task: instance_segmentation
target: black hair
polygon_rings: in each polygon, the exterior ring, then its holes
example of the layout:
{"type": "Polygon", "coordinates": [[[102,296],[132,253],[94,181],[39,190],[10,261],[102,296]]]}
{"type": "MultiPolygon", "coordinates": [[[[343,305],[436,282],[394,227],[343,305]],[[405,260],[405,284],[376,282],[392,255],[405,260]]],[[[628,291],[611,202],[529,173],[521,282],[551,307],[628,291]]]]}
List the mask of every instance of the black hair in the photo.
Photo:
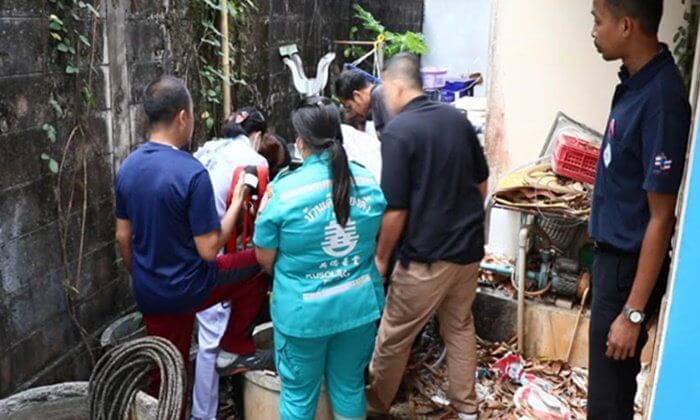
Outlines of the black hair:
{"type": "Polygon", "coordinates": [[[290,151],[288,147],[289,143],[286,139],[279,135],[275,134],[273,134],[275,140],[279,143],[282,148],[284,156],[284,159],[280,167],[284,167],[288,166],[291,162],[291,155],[290,151]]]}
{"type": "Polygon", "coordinates": [[[279,170],[288,166],[291,162],[291,155],[288,149],[286,140],[280,136],[275,134],[266,133],[262,137],[257,152],[267,160],[268,164],[270,180],[274,179],[279,170]],[[282,155],[281,160],[280,159],[280,154],[282,155]]]}
{"type": "Polygon", "coordinates": [[[337,97],[344,100],[348,100],[353,98],[353,92],[361,90],[369,86],[370,83],[363,75],[356,71],[350,70],[344,70],[335,81],[335,93],[337,97]]]}
{"type": "Polygon", "coordinates": [[[224,124],[221,133],[223,138],[233,138],[242,135],[248,136],[255,132],[265,132],[267,128],[267,123],[264,115],[257,109],[253,107],[244,107],[231,114],[224,124]],[[242,122],[238,123],[236,121],[237,117],[245,113],[247,116],[242,122]]]}
{"type": "Polygon", "coordinates": [[[606,0],[609,7],[619,16],[628,16],[639,21],[643,31],[650,35],[657,35],[663,13],[663,0],[606,0]]]}
{"type": "Polygon", "coordinates": [[[148,119],[150,125],[158,123],[170,123],[180,111],[185,110],[189,112],[189,108],[192,102],[190,94],[184,81],[178,78],[166,75],[151,83],[145,88],[145,97],[143,107],[148,119]]]}
{"type": "Polygon", "coordinates": [[[408,81],[411,86],[418,90],[423,90],[423,85],[420,67],[420,61],[417,56],[409,53],[399,53],[390,59],[387,63],[383,72],[383,77],[392,78],[399,78],[408,81]]]}
{"type": "Polygon", "coordinates": [[[297,134],[302,140],[313,152],[330,151],[331,155],[329,165],[332,181],[332,197],[336,219],[341,226],[346,226],[350,212],[350,191],[355,182],[349,167],[349,162],[343,144],[339,112],[336,106],[327,98],[319,96],[315,96],[305,99],[302,103],[292,114],[292,123],[297,134]]]}

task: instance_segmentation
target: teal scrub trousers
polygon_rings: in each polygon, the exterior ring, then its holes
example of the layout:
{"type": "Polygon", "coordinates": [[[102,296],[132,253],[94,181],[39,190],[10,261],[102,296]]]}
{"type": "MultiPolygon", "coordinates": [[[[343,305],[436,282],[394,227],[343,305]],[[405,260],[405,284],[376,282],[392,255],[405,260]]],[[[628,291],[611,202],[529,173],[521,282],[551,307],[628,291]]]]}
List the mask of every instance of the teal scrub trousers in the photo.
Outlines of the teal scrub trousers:
{"type": "Polygon", "coordinates": [[[375,321],[350,330],[328,336],[316,338],[302,338],[287,336],[276,330],[274,335],[275,351],[275,359],[278,373],[281,379],[280,420],[314,420],[322,382],[325,376],[326,388],[336,419],[346,420],[353,419],[364,419],[366,414],[366,406],[364,374],[373,352],[377,328],[375,321]]]}

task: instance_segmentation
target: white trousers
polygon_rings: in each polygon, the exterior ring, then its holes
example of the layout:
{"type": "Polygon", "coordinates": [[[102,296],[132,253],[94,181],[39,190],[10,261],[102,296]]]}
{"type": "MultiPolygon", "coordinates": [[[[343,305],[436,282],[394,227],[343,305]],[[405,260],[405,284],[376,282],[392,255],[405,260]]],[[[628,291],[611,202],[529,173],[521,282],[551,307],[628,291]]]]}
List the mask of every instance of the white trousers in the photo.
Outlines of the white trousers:
{"type": "Polygon", "coordinates": [[[195,368],[195,378],[193,390],[193,401],[191,415],[192,420],[215,420],[218,412],[219,382],[219,376],[215,368],[220,341],[225,331],[231,313],[230,305],[226,303],[216,305],[196,314],[198,325],[198,340],[199,348],[197,354],[195,368]]]}

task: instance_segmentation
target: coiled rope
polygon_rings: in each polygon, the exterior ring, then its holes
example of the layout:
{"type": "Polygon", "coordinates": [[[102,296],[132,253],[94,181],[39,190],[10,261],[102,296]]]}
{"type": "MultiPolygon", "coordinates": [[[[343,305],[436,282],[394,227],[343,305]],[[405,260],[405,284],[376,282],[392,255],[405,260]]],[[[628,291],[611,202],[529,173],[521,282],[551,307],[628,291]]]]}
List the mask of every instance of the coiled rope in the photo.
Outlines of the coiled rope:
{"type": "Polygon", "coordinates": [[[157,420],[172,420],[180,417],[186,384],[186,374],[182,357],[176,347],[167,340],[160,337],[151,336],[130,341],[112,348],[99,360],[92,373],[89,386],[90,418],[94,420],[104,420],[127,419],[137,393],[146,382],[145,379],[154,364],[158,369],[160,374],[160,385],[157,415],[157,420]]]}

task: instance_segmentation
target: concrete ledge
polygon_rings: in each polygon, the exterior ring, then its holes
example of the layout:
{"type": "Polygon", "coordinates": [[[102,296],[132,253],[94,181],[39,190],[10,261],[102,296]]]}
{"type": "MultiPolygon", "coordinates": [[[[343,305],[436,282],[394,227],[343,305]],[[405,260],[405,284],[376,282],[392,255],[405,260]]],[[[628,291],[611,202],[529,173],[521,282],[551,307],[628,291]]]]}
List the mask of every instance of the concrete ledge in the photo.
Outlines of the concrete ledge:
{"type": "MultiPolygon", "coordinates": [[[[532,357],[565,360],[579,308],[566,309],[526,300],[525,323],[525,356],[532,357]]],[[[509,341],[516,335],[517,319],[517,303],[515,299],[510,298],[499,292],[491,289],[481,288],[478,292],[473,308],[476,330],[479,336],[490,341],[509,341]]],[[[588,359],[588,343],[589,313],[587,309],[582,316],[572,351],[570,363],[574,366],[587,367],[588,359]]]]}

